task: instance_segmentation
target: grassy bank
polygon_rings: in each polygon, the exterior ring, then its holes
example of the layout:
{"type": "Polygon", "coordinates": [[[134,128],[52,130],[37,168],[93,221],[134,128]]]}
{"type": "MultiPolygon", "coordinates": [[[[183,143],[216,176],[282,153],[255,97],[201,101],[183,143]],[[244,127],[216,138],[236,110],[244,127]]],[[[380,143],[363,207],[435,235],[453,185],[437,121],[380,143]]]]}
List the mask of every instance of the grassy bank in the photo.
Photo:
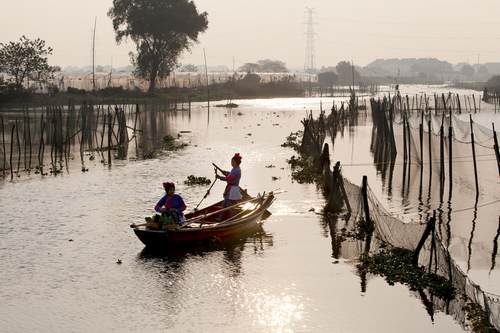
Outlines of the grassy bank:
{"type": "Polygon", "coordinates": [[[67,105],[71,103],[77,105],[84,103],[111,105],[128,104],[175,106],[191,102],[218,101],[225,101],[229,102],[234,99],[272,98],[287,97],[304,97],[304,89],[298,84],[289,80],[284,80],[266,83],[253,82],[249,80],[241,80],[239,81],[213,84],[208,87],[186,88],[170,88],[160,89],[150,92],[145,92],[138,90],[126,90],[121,87],[111,87],[96,91],[89,91],[71,88],[66,92],[53,92],[49,94],[38,94],[25,91],[15,94],[0,94],[0,108],[12,109],[21,108],[26,104],[35,105],[67,105]]]}

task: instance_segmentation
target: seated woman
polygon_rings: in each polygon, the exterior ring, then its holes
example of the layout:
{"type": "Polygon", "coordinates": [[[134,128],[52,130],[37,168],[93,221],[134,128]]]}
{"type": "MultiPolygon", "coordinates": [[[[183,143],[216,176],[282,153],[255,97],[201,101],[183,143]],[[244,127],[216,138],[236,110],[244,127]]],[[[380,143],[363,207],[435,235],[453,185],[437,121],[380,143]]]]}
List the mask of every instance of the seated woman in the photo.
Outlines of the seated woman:
{"type": "Polygon", "coordinates": [[[162,184],[166,193],[160,200],[155,207],[155,210],[163,215],[168,215],[173,217],[177,224],[182,224],[186,219],[182,212],[187,208],[181,196],[175,193],[175,184],[170,182],[166,182],[162,184]]]}

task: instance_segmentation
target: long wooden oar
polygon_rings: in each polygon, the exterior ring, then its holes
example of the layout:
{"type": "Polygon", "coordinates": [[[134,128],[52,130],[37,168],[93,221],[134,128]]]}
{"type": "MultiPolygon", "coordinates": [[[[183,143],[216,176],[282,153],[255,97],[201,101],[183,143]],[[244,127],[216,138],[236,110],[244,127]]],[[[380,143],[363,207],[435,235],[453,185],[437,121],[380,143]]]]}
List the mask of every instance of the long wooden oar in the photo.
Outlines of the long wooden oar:
{"type": "Polygon", "coordinates": [[[213,166],[217,169],[224,175],[227,173],[219,167],[214,163],[212,161],[213,166]]]}
{"type": "Polygon", "coordinates": [[[212,188],[216,182],[218,178],[216,176],[215,179],[211,186],[210,187],[205,195],[199,203],[194,209],[192,212],[196,212],[199,206],[204,199],[209,195],[212,188]]]}
{"type": "Polygon", "coordinates": [[[197,222],[206,218],[210,216],[212,216],[228,210],[233,209],[244,204],[258,200],[262,200],[264,199],[263,195],[262,197],[253,198],[236,204],[213,212],[208,214],[203,215],[196,217],[191,218],[185,221],[184,220],[185,224],[178,228],[182,228],[192,223],[197,222]]]}
{"type": "MultiPolygon", "coordinates": [[[[242,210],[242,211],[231,217],[221,222],[221,224],[224,224],[230,222],[240,216],[244,214],[247,210],[242,210]]],[[[261,202],[256,203],[254,207],[252,207],[252,210],[257,210],[259,206],[262,206],[264,200],[259,201],[261,202]]],[[[265,191],[261,198],[264,199],[265,195],[265,191]]]]}

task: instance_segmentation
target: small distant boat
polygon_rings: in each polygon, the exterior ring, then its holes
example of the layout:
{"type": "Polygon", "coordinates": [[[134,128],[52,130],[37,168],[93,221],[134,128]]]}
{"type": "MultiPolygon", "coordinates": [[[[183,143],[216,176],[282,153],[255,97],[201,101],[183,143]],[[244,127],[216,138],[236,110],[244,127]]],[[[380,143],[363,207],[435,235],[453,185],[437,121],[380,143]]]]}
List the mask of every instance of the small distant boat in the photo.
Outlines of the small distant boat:
{"type": "Polygon", "coordinates": [[[207,207],[185,215],[186,220],[184,225],[162,230],[157,230],[147,227],[146,223],[138,225],[132,224],[131,227],[138,238],[149,248],[169,248],[176,246],[195,243],[224,241],[244,234],[258,225],[262,219],[266,218],[272,214],[267,209],[271,206],[275,199],[273,192],[265,193],[254,198],[249,196],[244,192],[245,195],[243,201],[236,205],[222,209],[223,200],[207,207]],[[220,215],[220,213],[228,210],[233,210],[236,214],[231,217],[221,221],[216,220],[220,215]]]}

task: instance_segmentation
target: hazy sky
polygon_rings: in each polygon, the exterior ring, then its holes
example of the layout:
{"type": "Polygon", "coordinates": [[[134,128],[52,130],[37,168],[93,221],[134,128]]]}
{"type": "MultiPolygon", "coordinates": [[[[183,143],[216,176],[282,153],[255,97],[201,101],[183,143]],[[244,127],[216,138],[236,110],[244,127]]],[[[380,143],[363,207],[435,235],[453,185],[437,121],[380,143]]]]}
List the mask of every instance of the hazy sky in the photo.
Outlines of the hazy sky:
{"type": "MultiPolygon", "coordinates": [[[[353,61],[355,65],[365,66],[376,59],[401,58],[421,58],[432,57],[452,63],[467,62],[471,64],[491,62],[500,62],[500,0],[421,0],[417,1],[385,0],[340,0],[195,0],[198,11],[208,13],[208,30],[198,38],[200,43],[184,54],[180,63],[199,65],[204,64],[204,52],[208,66],[225,65],[230,69],[236,69],[245,63],[266,59],[283,61],[291,70],[304,68],[306,52],[307,8],[314,8],[314,48],[316,68],[334,66],[340,61],[353,61]]],[[[106,14],[113,0],[0,0],[2,11],[0,15],[0,42],[18,41],[23,34],[30,39],[42,38],[53,50],[53,54],[49,59],[49,65],[84,67],[92,64],[92,35],[96,17],[95,65],[121,67],[129,64],[128,51],[135,51],[135,46],[130,40],[118,46],[115,41],[111,20],[106,14]]]]}

